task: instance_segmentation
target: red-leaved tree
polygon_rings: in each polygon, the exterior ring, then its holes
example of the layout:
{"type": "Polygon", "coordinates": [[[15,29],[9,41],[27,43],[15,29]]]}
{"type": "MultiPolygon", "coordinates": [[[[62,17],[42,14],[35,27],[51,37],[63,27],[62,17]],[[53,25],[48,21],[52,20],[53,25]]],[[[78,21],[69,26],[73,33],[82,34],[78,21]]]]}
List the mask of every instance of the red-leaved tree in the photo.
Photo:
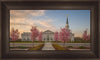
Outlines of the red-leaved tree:
{"type": "Polygon", "coordinates": [[[59,35],[60,40],[64,43],[63,45],[65,48],[65,44],[68,40],[69,41],[70,30],[66,30],[65,28],[62,28],[60,32],[60,37],[59,35]]]}
{"type": "Polygon", "coordinates": [[[38,38],[39,41],[42,41],[42,32],[40,32],[38,38]]]}
{"type": "Polygon", "coordinates": [[[13,40],[13,48],[14,46],[14,41],[18,40],[19,36],[19,34],[18,29],[13,30],[15,29],[13,27],[11,31],[11,37],[10,35],[12,42],[13,40]]]}
{"type": "Polygon", "coordinates": [[[38,29],[34,26],[33,28],[32,26],[31,33],[31,38],[33,42],[33,46],[34,46],[34,42],[38,36],[39,34],[39,33],[38,29]]]}
{"type": "Polygon", "coordinates": [[[85,30],[83,34],[83,40],[87,40],[86,41],[90,40],[90,35],[87,34],[87,30],[85,30]]]}
{"type": "Polygon", "coordinates": [[[55,32],[54,35],[54,39],[57,43],[58,39],[58,32],[55,32]]]}

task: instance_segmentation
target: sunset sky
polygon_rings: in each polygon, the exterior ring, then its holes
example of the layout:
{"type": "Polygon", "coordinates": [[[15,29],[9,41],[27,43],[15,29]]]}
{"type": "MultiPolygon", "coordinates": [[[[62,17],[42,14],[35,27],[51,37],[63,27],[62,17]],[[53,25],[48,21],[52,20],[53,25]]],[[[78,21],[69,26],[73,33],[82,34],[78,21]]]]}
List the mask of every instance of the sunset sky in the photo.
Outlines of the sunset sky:
{"type": "Polygon", "coordinates": [[[14,28],[19,30],[20,32],[20,34],[24,32],[30,32],[31,26],[37,26],[38,30],[44,32],[42,31],[49,30],[50,30],[54,32],[57,31],[59,32],[60,30],[60,28],[64,28],[66,23],[67,16],[66,15],[68,14],[69,27],[71,30],[73,34],[74,32],[75,37],[82,37],[82,35],[84,31],[84,30],[88,29],[88,34],[90,34],[90,10],[10,10],[10,32],[12,27],[13,28],[14,28]]]}

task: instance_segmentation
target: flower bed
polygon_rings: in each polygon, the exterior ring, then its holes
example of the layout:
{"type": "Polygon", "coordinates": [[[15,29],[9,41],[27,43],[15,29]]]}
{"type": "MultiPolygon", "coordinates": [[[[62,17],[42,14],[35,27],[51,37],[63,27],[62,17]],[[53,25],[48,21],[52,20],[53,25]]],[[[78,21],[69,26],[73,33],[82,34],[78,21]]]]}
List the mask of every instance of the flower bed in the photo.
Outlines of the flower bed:
{"type": "Polygon", "coordinates": [[[53,47],[57,50],[69,50],[67,49],[66,49],[63,47],[57,44],[52,44],[53,47]]]}
{"type": "Polygon", "coordinates": [[[45,44],[42,44],[38,45],[34,47],[29,48],[28,50],[41,50],[44,45],[45,44]]]}

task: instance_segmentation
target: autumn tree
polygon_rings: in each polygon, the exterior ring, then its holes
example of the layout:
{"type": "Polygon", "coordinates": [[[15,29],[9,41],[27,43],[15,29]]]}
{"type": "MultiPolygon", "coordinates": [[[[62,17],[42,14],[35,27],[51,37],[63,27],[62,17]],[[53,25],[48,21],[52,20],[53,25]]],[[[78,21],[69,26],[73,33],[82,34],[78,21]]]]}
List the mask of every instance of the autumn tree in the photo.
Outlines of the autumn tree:
{"type": "Polygon", "coordinates": [[[62,42],[63,42],[63,46],[65,47],[65,43],[68,41],[69,41],[70,30],[66,30],[65,28],[61,28],[60,35],[59,37],[62,42]]]}
{"type": "Polygon", "coordinates": [[[38,36],[39,35],[39,31],[38,30],[34,25],[31,30],[31,38],[33,42],[33,46],[34,46],[34,42],[38,36]]]}
{"type": "Polygon", "coordinates": [[[58,39],[58,32],[55,32],[54,35],[54,39],[57,43],[58,39]]]}
{"type": "Polygon", "coordinates": [[[11,37],[10,35],[12,42],[13,40],[13,46],[14,48],[14,43],[17,39],[18,41],[19,35],[18,29],[13,30],[15,29],[13,27],[11,31],[11,37]]]}
{"type": "Polygon", "coordinates": [[[87,34],[87,30],[85,30],[83,34],[83,40],[87,40],[86,41],[90,40],[90,35],[87,34]]]}

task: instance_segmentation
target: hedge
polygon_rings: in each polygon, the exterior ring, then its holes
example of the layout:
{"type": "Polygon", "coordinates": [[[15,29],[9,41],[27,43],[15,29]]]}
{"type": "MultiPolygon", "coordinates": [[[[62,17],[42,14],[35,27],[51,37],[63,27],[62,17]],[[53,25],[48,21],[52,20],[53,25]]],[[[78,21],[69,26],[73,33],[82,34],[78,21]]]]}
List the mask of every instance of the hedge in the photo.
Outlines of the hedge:
{"type": "Polygon", "coordinates": [[[79,46],[80,49],[85,49],[87,48],[83,46],[79,46]]]}
{"type": "MultiPolygon", "coordinates": [[[[32,41],[15,41],[14,43],[33,43],[32,41]]],[[[39,43],[44,43],[44,41],[34,41],[34,43],[39,43]]],[[[10,41],[10,43],[13,43],[13,42],[14,41],[10,41]]]]}
{"type": "Polygon", "coordinates": [[[25,49],[30,47],[18,46],[16,47],[9,47],[12,48],[16,48],[25,49]]]}

